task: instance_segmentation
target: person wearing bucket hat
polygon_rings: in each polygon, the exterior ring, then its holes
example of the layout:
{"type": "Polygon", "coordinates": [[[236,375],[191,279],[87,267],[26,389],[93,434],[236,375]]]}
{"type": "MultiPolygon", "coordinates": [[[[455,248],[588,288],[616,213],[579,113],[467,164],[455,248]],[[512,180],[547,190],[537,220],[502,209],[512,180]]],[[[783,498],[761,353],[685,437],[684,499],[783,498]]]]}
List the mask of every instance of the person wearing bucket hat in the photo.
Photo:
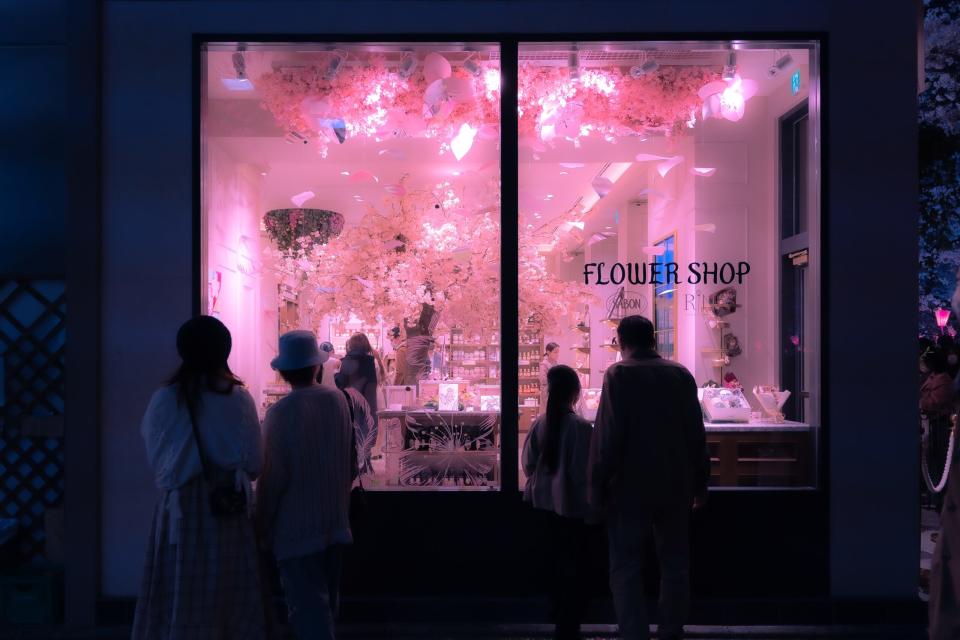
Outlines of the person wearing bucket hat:
{"type": "Polygon", "coordinates": [[[322,366],[329,358],[329,353],[319,349],[316,337],[312,332],[304,330],[295,330],[283,334],[279,340],[279,355],[271,361],[271,367],[279,372],[291,371],[322,366]]]}
{"type": "Polygon", "coordinates": [[[353,541],[349,521],[349,498],[355,464],[352,460],[353,430],[347,401],[343,393],[317,383],[317,374],[330,355],[318,347],[316,336],[308,331],[293,331],[280,336],[278,356],[270,363],[292,387],[292,392],[269,408],[264,423],[264,467],[258,483],[257,521],[276,557],[289,611],[289,621],[300,638],[333,638],[334,616],[337,609],[340,571],[343,546],[353,541]]]}
{"type": "Polygon", "coordinates": [[[265,618],[257,560],[257,543],[252,521],[242,507],[230,515],[216,514],[211,506],[211,481],[219,480],[247,498],[246,506],[252,506],[250,480],[261,470],[260,422],[253,398],[226,363],[231,349],[231,334],[224,324],[211,316],[198,316],[185,322],[176,334],[176,349],[182,361],[177,371],[151,398],[140,427],[155,482],[162,493],[155,510],[132,633],[134,640],[176,637],[266,639],[265,618]]]}

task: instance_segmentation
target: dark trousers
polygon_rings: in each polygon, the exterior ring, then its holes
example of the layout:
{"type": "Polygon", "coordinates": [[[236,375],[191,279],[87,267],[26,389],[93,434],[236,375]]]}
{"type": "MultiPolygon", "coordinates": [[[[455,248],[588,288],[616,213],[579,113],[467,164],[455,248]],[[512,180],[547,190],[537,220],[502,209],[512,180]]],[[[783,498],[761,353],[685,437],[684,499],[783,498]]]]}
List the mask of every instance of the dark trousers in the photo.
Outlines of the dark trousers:
{"type": "Polygon", "coordinates": [[[342,545],[333,545],[320,552],[304,556],[281,560],[278,564],[281,579],[289,612],[288,620],[300,640],[334,640],[334,621],[338,611],[339,599],[339,586],[342,561],[342,545]]]}
{"type": "Polygon", "coordinates": [[[555,625],[555,638],[559,640],[580,639],[580,626],[589,598],[589,564],[590,552],[598,527],[587,525],[583,520],[564,517],[548,511],[539,511],[543,518],[551,541],[552,569],[548,585],[552,618],[555,625]]]}
{"type": "Polygon", "coordinates": [[[610,585],[621,635],[624,640],[649,640],[649,621],[646,613],[643,576],[646,545],[650,535],[654,537],[660,562],[661,576],[659,604],[660,612],[658,638],[682,637],[683,626],[687,619],[689,608],[689,530],[690,506],[685,503],[672,506],[653,507],[640,512],[627,514],[619,513],[608,518],[607,525],[609,545],[610,585]]]}

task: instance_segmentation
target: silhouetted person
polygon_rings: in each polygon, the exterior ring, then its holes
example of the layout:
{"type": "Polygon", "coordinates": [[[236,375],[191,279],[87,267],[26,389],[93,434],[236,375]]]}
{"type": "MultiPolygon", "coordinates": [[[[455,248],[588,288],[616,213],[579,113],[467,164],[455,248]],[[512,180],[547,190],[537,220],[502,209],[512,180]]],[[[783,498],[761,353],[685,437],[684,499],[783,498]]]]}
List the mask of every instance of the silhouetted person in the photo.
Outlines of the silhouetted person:
{"type": "Polygon", "coordinates": [[[578,374],[566,365],[554,365],[546,375],[547,400],[545,414],[537,418],[527,436],[522,453],[522,463],[527,480],[523,498],[543,515],[553,544],[555,574],[550,576],[552,604],[556,638],[565,640],[580,638],[580,626],[587,599],[587,587],[592,528],[586,521],[590,516],[587,501],[587,464],[592,426],[573,411],[581,392],[578,374]]]}
{"type": "Polygon", "coordinates": [[[342,392],[319,384],[315,380],[328,354],[318,349],[316,337],[310,331],[292,331],[280,336],[279,355],[270,364],[292,387],[292,392],[269,408],[264,423],[264,467],[258,484],[257,517],[276,557],[289,611],[289,619],[298,637],[304,640],[328,640],[334,638],[334,620],[337,608],[343,545],[353,542],[348,513],[353,468],[353,430],[346,398],[342,392]]]}
{"type": "MultiPolygon", "coordinates": [[[[950,463],[949,476],[944,497],[939,531],[932,560],[930,580],[929,621],[929,640],[951,640],[960,637],[960,463],[960,454],[955,443],[955,451],[950,463]]],[[[957,271],[957,284],[952,299],[952,307],[954,318],[960,317],[960,270],[957,271]]],[[[957,389],[960,384],[959,378],[954,384],[954,412],[957,412],[957,389]]]]}
{"type": "Polygon", "coordinates": [[[589,473],[591,505],[605,513],[609,538],[610,584],[622,637],[626,640],[649,639],[649,627],[645,607],[643,581],[645,544],[651,533],[656,543],[661,567],[659,639],[681,639],[689,607],[689,522],[691,506],[698,507],[706,500],[709,466],[703,421],[694,378],[682,365],[661,358],[655,350],[654,326],[648,319],[634,314],[621,320],[617,332],[624,359],[607,368],[591,443],[589,473]]]}
{"type": "Polygon", "coordinates": [[[250,479],[256,476],[261,466],[260,425],[254,399],[226,365],[232,342],[228,329],[216,318],[201,315],[186,322],[177,333],[176,344],[182,363],[173,377],[151,397],[141,427],[156,485],[163,493],[156,506],[132,634],[134,640],[163,640],[183,638],[219,640],[223,638],[266,639],[265,620],[258,566],[257,542],[251,517],[250,479]],[[231,509],[213,508],[212,492],[215,485],[231,497],[231,509]]]}

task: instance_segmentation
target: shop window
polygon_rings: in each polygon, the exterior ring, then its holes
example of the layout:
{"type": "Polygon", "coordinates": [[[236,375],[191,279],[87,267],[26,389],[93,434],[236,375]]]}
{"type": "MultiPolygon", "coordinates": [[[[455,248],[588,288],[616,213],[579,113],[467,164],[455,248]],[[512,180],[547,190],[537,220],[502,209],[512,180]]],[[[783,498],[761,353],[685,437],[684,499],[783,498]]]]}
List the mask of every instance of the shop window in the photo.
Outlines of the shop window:
{"type": "MultiPolygon", "coordinates": [[[[555,361],[574,367],[584,388],[577,410],[593,420],[606,370],[622,358],[615,331],[620,318],[637,312],[654,320],[659,353],[688,367],[701,389],[715,487],[807,487],[816,484],[819,417],[819,177],[817,48],[814,43],[683,42],[519,43],[517,59],[502,62],[519,74],[501,87],[501,46],[487,43],[269,44],[209,43],[201,49],[200,309],[222,318],[235,335],[231,365],[255,395],[263,412],[287,391],[270,365],[280,333],[309,328],[342,359],[350,345],[369,343],[375,358],[377,429],[361,434],[365,487],[375,490],[485,491],[525,481],[519,468],[501,468],[501,441],[510,444],[509,466],[546,401],[545,373],[555,361]],[[518,317],[502,325],[501,278],[518,279],[518,317]],[[518,187],[502,221],[500,157],[517,157],[519,172],[502,183],[518,187]],[[511,107],[516,97],[517,136],[501,137],[501,99],[511,107]],[[518,242],[517,271],[499,256],[518,242]]],[[[320,383],[332,384],[336,365],[330,365],[320,383]]]]}
{"type": "MultiPolygon", "coordinates": [[[[654,321],[659,354],[685,365],[700,385],[711,458],[713,487],[810,487],[816,485],[819,351],[816,333],[818,264],[817,49],[813,43],[685,42],[530,43],[519,44],[518,104],[520,323],[533,316],[540,318],[538,344],[558,343],[559,362],[578,370],[584,391],[578,410],[592,420],[606,370],[622,358],[614,331],[620,318],[638,312],[654,321]]],[[[521,397],[520,445],[543,406],[544,391],[533,380],[521,397]]],[[[554,361],[531,363],[521,358],[521,375],[544,372],[554,361]]]]}
{"type": "MultiPolygon", "coordinates": [[[[351,348],[372,349],[378,391],[368,399],[378,412],[376,428],[358,433],[365,488],[369,490],[492,490],[500,486],[501,391],[500,324],[500,75],[498,47],[484,43],[343,45],[321,44],[208,44],[202,48],[202,310],[222,318],[235,336],[230,366],[246,383],[264,411],[289,390],[269,364],[276,353],[278,336],[289,330],[306,328],[331,345],[335,359],[343,359],[351,348]]],[[[321,384],[334,384],[337,367],[333,359],[323,366],[321,384]]]]}

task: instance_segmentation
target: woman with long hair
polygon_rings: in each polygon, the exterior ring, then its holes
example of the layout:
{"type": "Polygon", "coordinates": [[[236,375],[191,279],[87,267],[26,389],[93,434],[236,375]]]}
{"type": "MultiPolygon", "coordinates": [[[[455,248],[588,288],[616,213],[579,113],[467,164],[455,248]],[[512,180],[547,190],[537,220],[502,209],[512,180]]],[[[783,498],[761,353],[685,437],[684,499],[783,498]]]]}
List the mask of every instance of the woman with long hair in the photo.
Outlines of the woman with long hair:
{"type": "Polygon", "coordinates": [[[542,414],[546,411],[548,382],[547,376],[550,370],[558,364],[560,352],[559,345],[554,342],[549,342],[545,347],[545,351],[539,364],[539,369],[538,373],[540,393],[539,408],[539,413],[542,414]]]}
{"type": "Polygon", "coordinates": [[[162,493],[155,510],[132,634],[134,640],[164,640],[176,638],[219,639],[224,638],[261,639],[267,637],[258,565],[258,552],[250,510],[252,506],[250,480],[259,473],[261,462],[260,424],[253,398],[226,363],[232,346],[229,330],[218,320],[209,316],[197,316],[180,327],[175,343],[182,362],[174,375],[151,397],[141,427],[156,485],[162,493]]]}
{"type": "Polygon", "coordinates": [[[378,408],[385,404],[380,397],[385,372],[381,361],[365,334],[358,333],[351,336],[346,343],[346,355],[341,361],[340,370],[336,377],[337,386],[343,389],[354,389],[365,399],[369,409],[368,415],[372,420],[362,420],[357,433],[358,439],[358,455],[361,459],[361,468],[368,471],[371,466],[372,451],[378,435],[377,414],[378,408]]]}
{"type": "Polygon", "coordinates": [[[592,520],[587,503],[587,465],[592,428],[589,422],[577,415],[574,408],[579,399],[581,388],[577,372],[565,365],[554,365],[546,374],[547,390],[546,412],[537,418],[527,436],[522,453],[523,468],[527,478],[524,499],[544,515],[545,525],[556,545],[554,550],[556,562],[551,594],[555,623],[555,639],[579,638],[580,622],[586,604],[588,561],[594,529],[587,521],[592,520]]]}

